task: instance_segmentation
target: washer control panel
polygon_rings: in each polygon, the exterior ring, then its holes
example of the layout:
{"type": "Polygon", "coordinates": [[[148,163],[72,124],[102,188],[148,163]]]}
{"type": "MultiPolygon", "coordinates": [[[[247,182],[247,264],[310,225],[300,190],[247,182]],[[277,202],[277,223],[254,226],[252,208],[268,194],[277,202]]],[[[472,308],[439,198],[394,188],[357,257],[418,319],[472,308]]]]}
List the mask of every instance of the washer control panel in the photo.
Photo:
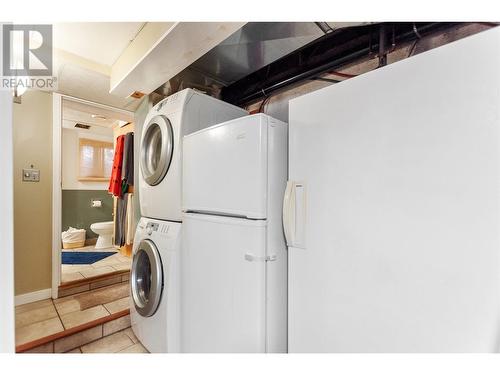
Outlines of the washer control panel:
{"type": "Polygon", "coordinates": [[[148,235],[152,235],[152,233],[158,230],[159,224],[157,223],[152,222],[148,222],[146,226],[146,232],[148,235]]]}

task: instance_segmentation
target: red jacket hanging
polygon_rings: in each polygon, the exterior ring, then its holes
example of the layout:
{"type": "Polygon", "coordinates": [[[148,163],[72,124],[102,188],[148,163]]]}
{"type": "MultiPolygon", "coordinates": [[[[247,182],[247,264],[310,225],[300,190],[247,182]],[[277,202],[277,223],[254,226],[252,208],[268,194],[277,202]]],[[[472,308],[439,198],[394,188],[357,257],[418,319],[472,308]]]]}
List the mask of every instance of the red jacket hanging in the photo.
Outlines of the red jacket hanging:
{"type": "Polygon", "coordinates": [[[113,166],[108,192],[112,193],[115,196],[121,196],[122,174],[123,152],[125,135],[120,135],[117,139],[114,157],[113,166]]]}

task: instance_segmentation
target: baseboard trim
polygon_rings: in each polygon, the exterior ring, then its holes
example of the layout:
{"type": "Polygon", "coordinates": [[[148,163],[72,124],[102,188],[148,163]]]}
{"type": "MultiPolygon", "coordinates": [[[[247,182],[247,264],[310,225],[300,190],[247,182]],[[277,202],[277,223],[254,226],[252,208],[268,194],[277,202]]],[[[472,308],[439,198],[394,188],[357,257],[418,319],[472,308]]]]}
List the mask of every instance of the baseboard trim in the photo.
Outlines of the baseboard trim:
{"type": "Polygon", "coordinates": [[[48,289],[40,290],[37,291],[15,296],[15,304],[16,306],[23,305],[29,303],[51,298],[52,294],[52,290],[53,289],[49,288],[48,289]]]}

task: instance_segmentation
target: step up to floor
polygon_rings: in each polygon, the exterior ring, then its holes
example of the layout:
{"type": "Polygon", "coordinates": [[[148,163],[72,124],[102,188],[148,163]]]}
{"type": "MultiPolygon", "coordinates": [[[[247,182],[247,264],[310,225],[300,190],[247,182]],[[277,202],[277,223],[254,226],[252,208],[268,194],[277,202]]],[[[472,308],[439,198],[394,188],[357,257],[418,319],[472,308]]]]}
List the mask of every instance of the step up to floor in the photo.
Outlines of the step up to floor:
{"type": "Polygon", "coordinates": [[[122,283],[96,289],[54,300],[48,299],[16,307],[16,352],[66,352],[103,338],[130,327],[130,317],[129,312],[130,300],[128,283],[122,283]]]}
{"type": "Polygon", "coordinates": [[[65,283],[58,287],[58,294],[59,298],[69,296],[75,294],[84,292],[89,291],[111,285],[129,281],[130,273],[129,269],[122,271],[118,271],[104,275],[97,276],[65,283]]]}
{"type": "Polygon", "coordinates": [[[91,344],[122,331],[125,339],[131,344],[122,348],[125,349],[138,343],[130,327],[130,319],[129,310],[116,313],[108,316],[70,329],[17,346],[16,353],[65,353],[74,351],[77,352],[112,352],[112,350],[105,351],[98,351],[99,345],[93,350],[91,344]]]}

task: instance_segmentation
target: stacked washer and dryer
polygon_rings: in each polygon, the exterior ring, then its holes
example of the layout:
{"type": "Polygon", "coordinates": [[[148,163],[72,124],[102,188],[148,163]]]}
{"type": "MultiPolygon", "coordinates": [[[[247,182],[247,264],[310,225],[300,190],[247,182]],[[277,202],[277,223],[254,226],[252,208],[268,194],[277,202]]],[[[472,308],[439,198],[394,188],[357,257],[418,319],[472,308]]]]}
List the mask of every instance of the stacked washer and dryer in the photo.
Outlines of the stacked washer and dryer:
{"type": "Polygon", "coordinates": [[[182,140],[183,136],[220,123],[247,115],[245,110],[190,89],[185,89],[165,99],[154,106],[147,115],[142,132],[139,154],[140,163],[139,184],[139,196],[141,212],[141,218],[136,231],[133,249],[133,260],[131,274],[131,303],[130,312],[133,331],[144,346],[151,352],[180,352],[180,289],[180,264],[179,259],[182,218],[181,204],[182,180],[182,140]]]}

